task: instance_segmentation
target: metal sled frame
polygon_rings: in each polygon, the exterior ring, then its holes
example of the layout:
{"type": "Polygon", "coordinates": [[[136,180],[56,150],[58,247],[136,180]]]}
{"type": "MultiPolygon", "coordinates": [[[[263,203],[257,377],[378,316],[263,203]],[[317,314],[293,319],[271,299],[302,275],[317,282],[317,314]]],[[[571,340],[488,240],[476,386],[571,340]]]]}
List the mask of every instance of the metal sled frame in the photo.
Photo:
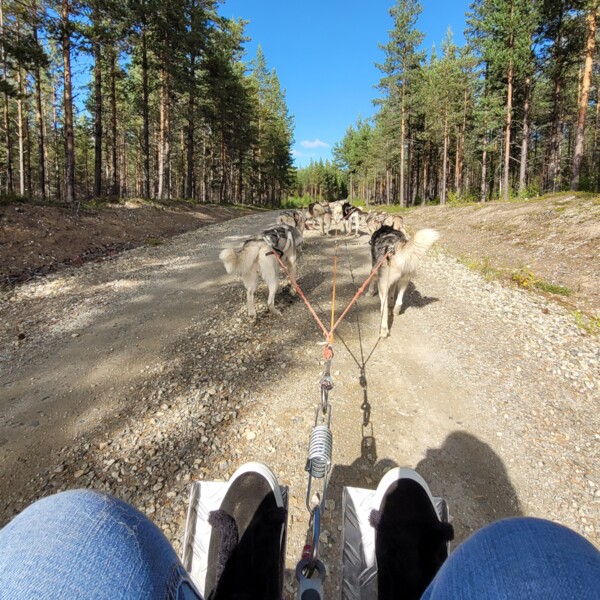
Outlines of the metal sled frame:
{"type": "MultiPolygon", "coordinates": [[[[342,506],[342,549],[341,596],[343,600],[371,600],[377,597],[377,566],[375,556],[375,531],[369,522],[371,510],[379,508],[382,494],[387,488],[386,482],[402,477],[414,479],[422,485],[427,492],[441,522],[449,522],[448,506],[445,499],[432,496],[426,483],[414,470],[402,468],[389,471],[376,491],[354,487],[345,487],[343,491],[342,506]]],[[[205,595],[205,587],[209,547],[212,527],[208,523],[209,512],[218,510],[230,485],[226,482],[193,481],[192,485],[185,529],[182,562],[200,593],[205,595]]],[[[286,511],[288,507],[288,487],[279,486],[286,511]]]]}

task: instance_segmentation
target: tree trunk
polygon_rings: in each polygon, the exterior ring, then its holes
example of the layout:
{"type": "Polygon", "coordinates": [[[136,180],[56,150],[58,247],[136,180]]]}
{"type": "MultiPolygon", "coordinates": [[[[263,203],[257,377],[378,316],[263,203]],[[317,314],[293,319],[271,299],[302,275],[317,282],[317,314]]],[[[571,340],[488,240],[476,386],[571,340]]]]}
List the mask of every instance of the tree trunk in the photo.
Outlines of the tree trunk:
{"type": "Polygon", "coordinates": [[[165,108],[164,125],[165,129],[164,134],[164,170],[165,168],[164,181],[165,195],[166,199],[171,199],[172,195],[172,166],[171,162],[172,158],[172,141],[171,122],[170,87],[169,74],[166,75],[167,86],[165,92],[165,108]]]}
{"type": "Polygon", "coordinates": [[[424,151],[423,162],[422,187],[422,204],[424,205],[428,198],[428,163],[429,159],[428,148],[428,144],[426,143],[424,151]]]}
{"type": "Polygon", "coordinates": [[[455,144],[454,177],[454,190],[457,197],[460,195],[460,179],[459,175],[460,171],[460,139],[459,132],[455,129],[455,134],[456,140],[455,144]]]}
{"type": "Polygon", "coordinates": [[[8,66],[6,60],[6,55],[4,47],[4,42],[3,1],[0,0],[0,58],[3,68],[3,75],[2,79],[4,86],[4,122],[6,149],[7,179],[6,188],[8,192],[14,192],[14,180],[12,162],[12,144],[10,123],[8,86],[7,82],[8,66]]]}
{"type": "Polygon", "coordinates": [[[598,0],[595,0],[592,4],[586,19],[588,28],[585,59],[578,111],[574,156],[573,160],[571,184],[571,190],[577,191],[579,185],[580,171],[583,157],[585,126],[594,55],[597,17],[599,4],[598,0]]]}
{"type": "Polygon", "coordinates": [[[484,147],[482,153],[482,170],[481,177],[480,200],[483,204],[487,199],[487,140],[484,140],[484,147]]]}
{"type": "Polygon", "coordinates": [[[187,171],[186,166],[186,143],[185,138],[186,134],[185,131],[187,128],[182,126],[180,130],[180,167],[178,175],[179,185],[178,184],[180,198],[185,198],[186,196],[187,171]]]}
{"type": "Polygon", "coordinates": [[[554,67],[554,78],[552,96],[551,129],[550,138],[548,168],[546,185],[545,187],[551,191],[556,191],[558,184],[559,167],[560,139],[562,137],[561,124],[561,103],[563,67],[562,68],[563,60],[563,24],[562,17],[557,29],[553,52],[556,56],[556,63],[554,67]]]}
{"type": "Polygon", "coordinates": [[[17,123],[18,143],[19,165],[19,192],[21,196],[25,196],[25,177],[24,144],[23,119],[23,91],[22,70],[20,64],[17,68],[17,86],[18,90],[17,107],[17,123]]]}
{"type": "Polygon", "coordinates": [[[162,78],[162,83],[160,91],[159,125],[158,163],[158,190],[157,195],[159,199],[163,199],[164,195],[165,179],[165,146],[166,112],[165,85],[164,78],[166,77],[163,71],[162,78]]]}
{"type": "Polygon", "coordinates": [[[101,45],[98,31],[100,27],[100,20],[98,12],[98,5],[95,3],[93,19],[94,25],[97,29],[93,43],[94,65],[94,182],[93,195],[96,199],[102,196],[102,136],[103,132],[102,113],[102,58],[101,45]]]}
{"type": "Polygon", "coordinates": [[[597,174],[597,186],[596,191],[600,193],[600,150],[598,146],[598,142],[600,125],[600,80],[596,88],[596,113],[594,135],[594,150],[593,154],[594,158],[595,171],[597,174]]]}
{"type": "Polygon", "coordinates": [[[464,160],[466,140],[467,119],[468,103],[468,89],[466,86],[464,91],[463,112],[463,120],[460,139],[460,145],[457,144],[457,148],[460,148],[459,153],[458,167],[456,191],[457,196],[461,196],[463,187],[462,182],[462,177],[464,165],[464,160]]]}
{"type": "Polygon", "coordinates": [[[400,166],[399,201],[400,207],[405,207],[404,188],[404,183],[405,155],[404,151],[405,135],[405,83],[403,80],[401,99],[401,129],[400,152],[400,166]]]}
{"type": "Polygon", "coordinates": [[[448,116],[445,112],[444,117],[443,144],[442,178],[442,183],[440,193],[440,205],[445,205],[446,203],[447,172],[448,152],[449,139],[448,128],[448,116]]]}
{"type": "Polygon", "coordinates": [[[54,152],[55,163],[54,165],[55,187],[55,194],[54,196],[57,200],[62,194],[62,182],[60,176],[61,171],[59,161],[59,152],[58,107],[59,101],[58,94],[59,86],[58,81],[55,81],[54,88],[53,121],[54,152]]]}
{"type": "MultiPolygon", "coordinates": [[[[41,75],[39,66],[36,62],[35,71],[35,83],[36,105],[36,117],[38,128],[39,183],[41,200],[45,202],[47,198],[46,179],[45,130],[43,111],[43,107],[41,83],[41,75]]],[[[33,37],[36,45],[38,41],[37,24],[33,28],[33,37]]]]}
{"type": "Polygon", "coordinates": [[[128,153],[127,140],[124,130],[122,136],[122,142],[121,146],[122,150],[121,155],[121,163],[122,167],[121,171],[120,190],[120,195],[125,198],[129,196],[128,185],[128,153]]]}
{"type": "Polygon", "coordinates": [[[25,97],[24,129],[25,135],[25,185],[26,193],[29,198],[32,194],[32,180],[31,157],[31,137],[30,132],[29,109],[29,103],[27,97],[25,97]]]}
{"type": "Polygon", "coordinates": [[[513,78],[514,72],[512,60],[509,64],[507,76],[507,93],[506,114],[505,131],[504,156],[503,199],[507,202],[509,199],[510,165],[510,151],[511,131],[512,109],[513,83],[513,78]]]}
{"type": "Polygon", "coordinates": [[[386,170],[386,201],[387,205],[390,205],[391,197],[390,199],[391,189],[391,174],[388,166],[386,170]]]}
{"type": "Polygon", "coordinates": [[[531,75],[527,75],[525,82],[525,94],[523,114],[523,134],[521,146],[521,150],[519,176],[519,194],[522,195],[525,193],[527,174],[528,151],[530,131],[530,108],[531,86],[531,75]]]}
{"type": "Polygon", "coordinates": [[[110,57],[110,83],[111,105],[111,139],[112,143],[111,152],[111,164],[112,184],[111,195],[115,198],[120,197],[118,170],[118,162],[117,158],[118,154],[117,116],[116,84],[117,48],[112,47],[110,57]]]}
{"type": "Polygon", "coordinates": [[[61,32],[62,52],[64,72],[64,118],[65,140],[65,202],[72,203],[76,200],[75,183],[75,153],[73,119],[73,108],[72,89],[70,43],[69,0],[62,0],[61,9],[61,32]]]}
{"type": "Polygon", "coordinates": [[[143,198],[150,199],[150,145],[149,122],[149,93],[148,70],[147,37],[145,19],[142,26],[142,85],[143,105],[142,109],[143,117],[143,169],[144,173],[143,192],[143,198]]]}
{"type": "Polygon", "coordinates": [[[187,142],[187,154],[185,196],[190,199],[194,197],[195,190],[194,179],[194,138],[195,130],[194,126],[195,122],[195,100],[194,102],[195,95],[192,91],[189,95],[188,108],[187,142]]]}

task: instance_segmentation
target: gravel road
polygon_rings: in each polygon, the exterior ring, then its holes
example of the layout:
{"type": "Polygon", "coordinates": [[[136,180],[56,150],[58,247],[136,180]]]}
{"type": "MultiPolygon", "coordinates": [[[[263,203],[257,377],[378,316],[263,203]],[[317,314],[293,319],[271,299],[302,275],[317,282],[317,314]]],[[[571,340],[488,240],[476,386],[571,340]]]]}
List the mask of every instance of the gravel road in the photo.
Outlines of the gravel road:
{"type": "MultiPolygon", "coordinates": [[[[300,556],[307,529],[305,459],[322,373],[322,338],[301,300],[283,287],[276,300],[283,317],[267,315],[265,289],[257,294],[258,321],[247,318],[242,283],[227,276],[217,257],[221,247],[235,245],[273,221],[274,214],[262,213],[209,226],[171,239],[162,246],[132,250],[108,261],[63,272],[19,288],[0,308],[0,525],[37,498],[66,488],[83,487],[109,491],[133,503],[156,521],[180,551],[190,479],[225,480],[248,459],[266,462],[290,489],[287,594],[293,598],[291,573],[300,556]]],[[[380,476],[393,465],[414,467],[427,479],[434,495],[444,495],[449,502],[458,542],[486,523],[513,514],[550,518],[571,527],[600,547],[600,340],[580,330],[568,310],[539,296],[484,279],[444,253],[442,240],[427,257],[405,297],[404,313],[394,318],[389,339],[378,339],[379,299],[362,296],[338,331],[332,370],[335,386],[331,394],[334,458],[328,507],[324,517],[321,553],[329,572],[326,592],[338,595],[341,491],[344,485],[374,488],[380,476]]],[[[299,263],[299,282],[324,319],[328,319],[335,240],[309,231],[299,263]]],[[[338,240],[337,311],[341,311],[370,270],[367,236],[338,240]]]]}

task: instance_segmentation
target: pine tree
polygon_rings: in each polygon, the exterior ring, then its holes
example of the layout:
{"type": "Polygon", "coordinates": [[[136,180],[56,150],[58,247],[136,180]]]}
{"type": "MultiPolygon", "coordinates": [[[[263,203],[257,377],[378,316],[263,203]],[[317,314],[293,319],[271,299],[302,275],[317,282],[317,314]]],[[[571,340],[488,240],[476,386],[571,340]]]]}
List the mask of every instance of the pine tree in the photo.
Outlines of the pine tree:
{"type": "Polygon", "coordinates": [[[531,61],[531,49],[533,33],[537,25],[537,15],[534,4],[529,0],[510,0],[504,3],[499,3],[492,0],[476,0],[471,6],[471,11],[468,16],[468,30],[470,41],[476,49],[482,62],[486,64],[489,85],[501,86],[506,90],[505,113],[502,193],[505,200],[509,199],[510,187],[510,171],[511,133],[515,82],[521,78],[531,61]]]}
{"type": "Polygon", "coordinates": [[[580,97],[578,107],[575,147],[573,161],[571,183],[571,189],[576,191],[579,187],[580,171],[583,158],[585,128],[592,71],[595,47],[598,13],[600,9],[600,4],[599,0],[588,0],[585,9],[587,30],[585,52],[585,63],[583,68],[583,72],[580,97]]]}
{"type": "Polygon", "coordinates": [[[411,86],[424,55],[417,50],[425,35],[414,27],[419,15],[422,11],[422,7],[418,0],[397,0],[396,4],[389,11],[394,23],[394,27],[389,33],[389,41],[379,47],[384,51],[385,59],[382,64],[377,65],[384,75],[378,86],[384,95],[380,103],[388,103],[390,113],[387,118],[388,130],[394,131],[392,114],[399,120],[399,201],[401,206],[405,206],[405,147],[407,114],[410,109],[411,86]]]}

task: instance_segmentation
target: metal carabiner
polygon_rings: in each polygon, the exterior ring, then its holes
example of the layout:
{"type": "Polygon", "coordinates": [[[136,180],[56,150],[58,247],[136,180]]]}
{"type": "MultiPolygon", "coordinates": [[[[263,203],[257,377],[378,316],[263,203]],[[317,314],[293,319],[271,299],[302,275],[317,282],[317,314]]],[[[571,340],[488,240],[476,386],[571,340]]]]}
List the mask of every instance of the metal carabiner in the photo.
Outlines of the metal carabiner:
{"type": "Polygon", "coordinates": [[[321,390],[321,408],[324,415],[327,411],[328,399],[328,392],[333,389],[334,385],[333,379],[329,373],[326,373],[322,378],[320,382],[321,390]]]}

